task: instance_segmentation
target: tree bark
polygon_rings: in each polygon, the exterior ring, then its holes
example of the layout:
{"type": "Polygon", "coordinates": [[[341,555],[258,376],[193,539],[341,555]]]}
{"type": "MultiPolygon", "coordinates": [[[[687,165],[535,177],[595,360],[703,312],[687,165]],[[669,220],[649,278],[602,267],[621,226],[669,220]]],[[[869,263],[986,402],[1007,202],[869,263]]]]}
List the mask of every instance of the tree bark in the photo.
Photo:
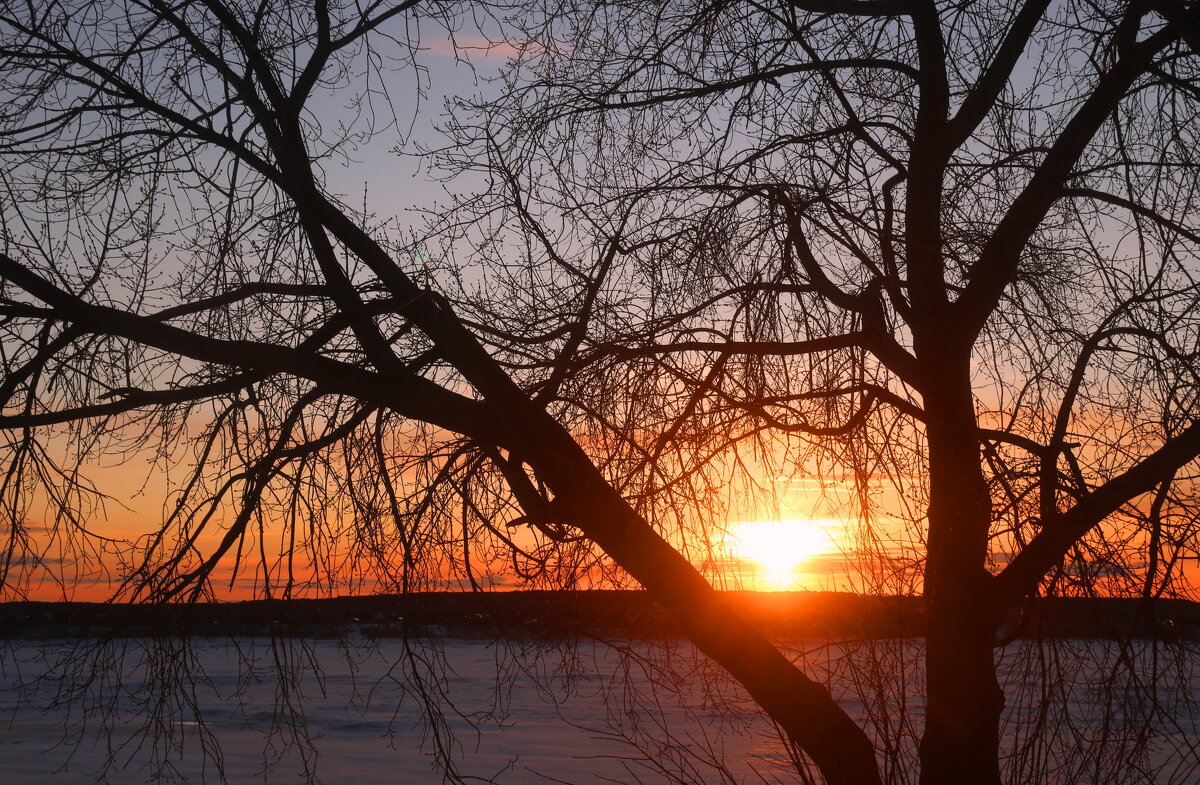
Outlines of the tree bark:
{"type": "Polygon", "coordinates": [[[1000,620],[992,586],[994,579],[986,570],[991,501],[981,465],[970,379],[970,351],[959,345],[936,338],[926,360],[928,385],[925,391],[930,482],[929,528],[924,592],[928,600],[926,640],[926,726],[920,747],[921,785],[999,785],[999,725],[1004,699],[995,674],[994,633],[1000,620]]]}
{"type": "Polygon", "coordinates": [[[962,599],[944,596],[930,600],[926,644],[926,725],[919,752],[921,766],[920,785],[998,785],[1001,781],[999,762],[999,725],[1005,699],[996,677],[994,657],[994,624],[992,614],[978,607],[975,597],[965,595],[962,599]]]}

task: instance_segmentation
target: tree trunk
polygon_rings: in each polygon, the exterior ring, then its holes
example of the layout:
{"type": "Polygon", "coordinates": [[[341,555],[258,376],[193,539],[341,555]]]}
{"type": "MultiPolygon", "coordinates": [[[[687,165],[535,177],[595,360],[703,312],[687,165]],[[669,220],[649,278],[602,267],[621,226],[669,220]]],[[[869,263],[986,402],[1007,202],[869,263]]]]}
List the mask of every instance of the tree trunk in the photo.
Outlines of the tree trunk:
{"type": "Polygon", "coordinates": [[[926,725],[920,747],[921,785],[997,785],[1001,782],[999,763],[999,724],[1005,699],[996,677],[993,648],[995,625],[990,614],[971,598],[961,599],[950,596],[930,600],[926,646],[926,725]]]}
{"type": "Polygon", "coordinates": [[[808,678],[769,641],[725,602],[683,555],[656,533],[607,482],[569,435],[544,412],[527,411],[531,427],[523,433],[532,451],[523,457],[554,492],[553,509],[562,521],[579,527],[655,597],[676,618],[690,642],[728,671],[795,743],[811,757],[829,785],[880,785],[881,779],[873,744],[860,726],[838,705],[824,686],[808,678]]]}
{"type": "Polygon", "coordinates": [[[926,640],[926,726],[920,747],[921,785],[999,785],[999,725],[1004,699],[995,672],[994,635],[1001,617],[986,564],[992,504],[982,469],[970,377],[970,352],[952,344],[943,345],[928,354],[929,379],[938,380],[924,392],[929,452],[930,497],[927,554],[924,591],[928,601],[926,640]]]}

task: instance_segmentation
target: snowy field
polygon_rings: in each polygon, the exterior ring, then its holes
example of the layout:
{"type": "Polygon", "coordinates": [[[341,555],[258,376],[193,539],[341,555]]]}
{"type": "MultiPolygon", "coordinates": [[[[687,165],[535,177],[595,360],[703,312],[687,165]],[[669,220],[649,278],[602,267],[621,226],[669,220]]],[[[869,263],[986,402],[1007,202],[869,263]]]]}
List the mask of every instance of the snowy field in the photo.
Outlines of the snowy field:
{"type": "MultiPolygon", "coordinates": [[[[795,781],[795,772],[772,726],[685,644],[620,646],[588,641],[572,644],[457,639],[372,641],[268,640],[14,642],[0,649],[0,781],[8,783],[326,783],[330,785],[389,782],[418,785],[447,782],[441,761],[449,760],[462,780],[507,783],[766,783],[795,781]]],[[[1077,642],[1011,645],[999,658],[1009,697],[1004,746],[1012,781],[1200,784],[1195,750],[1200,682],[1195,673],[1196,655],[1160,643],[1077,642]]],[[[889,782],[913,783],[912,756],[921,727],[919,642],[878,641],[853,644],[796,644],[789,651],[827,681],[844,707],[868,726],[878,744],[889,782]]]]}

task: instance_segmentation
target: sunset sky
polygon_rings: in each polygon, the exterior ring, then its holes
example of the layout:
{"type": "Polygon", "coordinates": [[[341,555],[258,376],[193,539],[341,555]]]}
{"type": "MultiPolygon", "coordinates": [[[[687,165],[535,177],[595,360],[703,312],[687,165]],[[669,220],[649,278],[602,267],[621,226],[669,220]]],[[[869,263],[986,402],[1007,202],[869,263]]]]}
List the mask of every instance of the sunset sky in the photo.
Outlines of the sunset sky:
{"type": "MultiPolygon", "coordinates": [[[[780,478],[769,474],[788,462],[784,436],[778,436],[763,467],[750,467],[757,491],[739,490],[696,516],[679,509],[661,531],[718,586],[768,591],[817,589],[919,591],[924,478],[913,478],[900,463],[883,471],[897,481],[892,486],[871,476],[857,490],[827,462],[819,471],[800,464],[780,478]],[[703,530],[699,543],[687,540],[703,530]]],[[[515,50],[466,29],[451,44],[444,31],[430,27],[422,32],[414,68],[396,68],[395,94],[421,98],[398,108],[396,125],[368,140],[350,137],[338,154],[321,157],[318,164],[327,189],[345,204],[363,208],[366,222],[389,222],[396,236],[409,237],[454,196],[469,193],[491,175],[477,170],[460,173],[450,185],[431,150],[443,140],[437,128],[447,123],[446,100],[458,96],[492,97],[501,86],[491,81],[515,50]]],[[[77,598],[98,599],[109,596],[131,566],[120,559],[150,542],[159,523],[168,515],[194,458],[195,445],[183,440],[156,453],[152,446],[122,444],[118,435],[105,456],[85,463],[78,481],[104,494],[96,506],[61,511],[54,499],[40,498],[26,527],[46,560],[28,595],[38,599],[77,598]],[[65,536],[72,525],[87,531],[86,537],[65,536]]],[[[296,546],[298,533],[264,513],[243,545],[252,552],[226,555],[214,573],[217,596],[237,599],[262,591],[261,560],[274,583],[284,580],[289,557],[298,592],[369,590],[379,583],[339,538],[353,517],[347,509],[307,510],[311,540],[320,541],[326,528],[335,532],[319,546],[326,563],[315,573],[296,546]],[[331,584],[319,576],[325,568],[336,574],[331,584]],[[230,587],[234,563],[241,564],[230,587]]],[[[1002,429],[1020,406],[1026,369],[1009,363],[1008,348],[1000,341],[985,362],[974,367],[971,382],[981,425],[1002,429]]],[[[358,116],[357,95],[336,89],[314,93],[307,110],[327,128],[340,127],[358,116]]],[[[1104,403],[1074,418],[1071,427],[1096,434],[1134,434],[1144,423],[1126,423],[1104,403]]],[[[1141,239],[1102,224],[1089,239],[1114,259],[1136,256],[1141,239]]],[[[1013,87],[1043,97],[1055,87],[1033,81],[1039,64],[1029,56],[1018,61],[1012,76],[1013,87]]],[[[468,552],[484,579],[494,565],[500,587],[515,585],[499,551],[468,552]]],[[[222,506],[213,527],[190,544],[202,555],[216,546],[231,510],[222,506]]],[[[165,278],[185,272],[189,261],[165,252],[154,274],[165,278]]],[[[918,427],[878,439],[896,439],[900,449],[920,453],[918,427]]],[[[47,441],[65,466],[78,445],[53,437],[47,441]]],[[[512,534],[515,544],[537,550],[538,535],[522,529],[512,534]]],[[[993,541],[996,570],[1013,543],[1000,534],[993,541]]],[[[407,259],[416,268],[428,260],[422,248],[410,247],[407,259]]],[[[447,569],[445,586],[463,589],[468,580],[447,569]]],[[[198,433],[204,425],[203,413],[194,413],[185,428],[198,433]]],[[[897,384],[898,397],[919,395],[897,384]]],[[[66,245],[88,245],[83,240],[58,238],[66,245]]],[[[1102,466],[1104,446],[1091,457],[1102,466]]],[[[902,343],[910,338],[901,327],[896,329],[902,343]]],[[[478,282],[488,281],[477,262],[478,282]]],[[[1035,415],[1048,421],[1049,407],[1035,415]]],[[[711,364],[711,354],[696,362],[711,364]]],[[[98,443],[112,435],[97,434],[98,443]]]]}

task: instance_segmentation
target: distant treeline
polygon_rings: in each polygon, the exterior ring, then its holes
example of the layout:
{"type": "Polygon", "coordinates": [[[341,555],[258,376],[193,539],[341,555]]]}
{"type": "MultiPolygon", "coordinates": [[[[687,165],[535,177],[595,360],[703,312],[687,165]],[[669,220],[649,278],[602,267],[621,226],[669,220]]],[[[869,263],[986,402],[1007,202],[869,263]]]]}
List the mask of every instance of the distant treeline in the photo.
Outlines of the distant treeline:
{"type": "MultiPolygon", "coordinates": [[[[644,591],[524,591],[475,593],[439,592],[315,599],[272,600],[184,605],[20,602],[0,604],[0,638],[12,640],[100,637],[212,636],[398,637],[408,635],[550,637],[585,635],[645,638],[672,637],[680,633],[673,619],[644,591]]],[[[819,592],[726,592],[725,599],[774,638],[850,639],[920,637],[924,631],[925,603],[921,597],[898,597],[819,592]]],[[[1112,638],[1150,638],[1200,640],[1200,603],[1177,600],[1085,599],[1044,598],[1028,602],[1001,628],[1003,637],[1112,638]]]]}

